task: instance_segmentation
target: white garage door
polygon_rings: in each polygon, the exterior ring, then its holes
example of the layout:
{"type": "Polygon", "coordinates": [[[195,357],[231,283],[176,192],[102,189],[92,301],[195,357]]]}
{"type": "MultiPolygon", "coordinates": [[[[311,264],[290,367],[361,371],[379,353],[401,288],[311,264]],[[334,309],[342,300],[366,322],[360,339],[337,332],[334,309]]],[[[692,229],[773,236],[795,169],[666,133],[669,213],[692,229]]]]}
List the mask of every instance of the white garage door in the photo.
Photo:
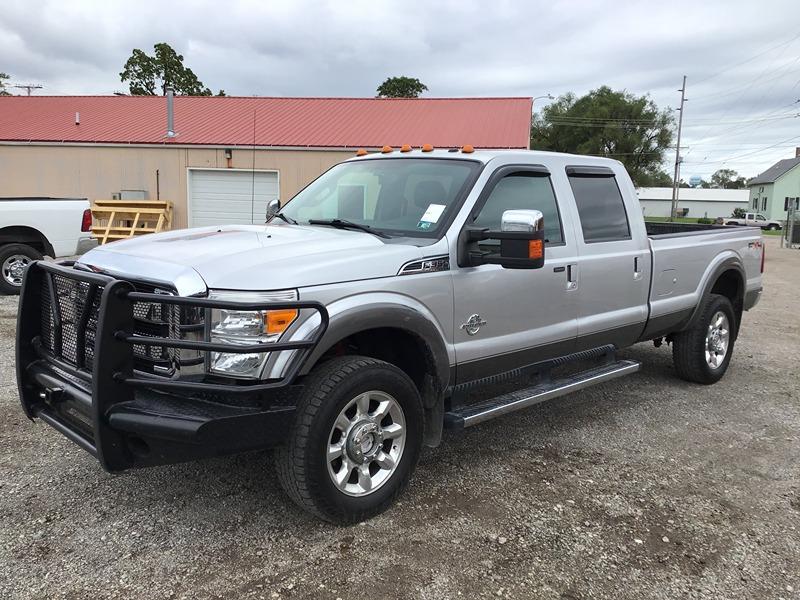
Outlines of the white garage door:
{"type": "Polygon", "coordinates": [[[226,224],[261,224],[265,222],[266,206],[269,201],[279,197],[278,175],[274,172],[255,172],[227,170],[189,170],[189,223],[190,227],[210,226],[226,224]]]}

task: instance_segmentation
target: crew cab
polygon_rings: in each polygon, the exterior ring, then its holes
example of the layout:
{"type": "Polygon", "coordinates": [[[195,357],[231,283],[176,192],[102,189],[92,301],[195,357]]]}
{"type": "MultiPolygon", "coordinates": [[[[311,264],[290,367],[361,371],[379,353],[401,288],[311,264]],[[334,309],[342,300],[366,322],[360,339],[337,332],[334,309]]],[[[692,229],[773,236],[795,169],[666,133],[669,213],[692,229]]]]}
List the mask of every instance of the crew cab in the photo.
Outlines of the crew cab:
{"type": "Polygon", "coordinates": [[[782,224],[780,221],[767,219],[764,215],[756,213],[745,213],[743,217],[734,217],[722,220],[724,225],[757,227],[773,231],[782,229],[782,224]]]}
{"type": "Polygon", "coordinates": [[[700,384],[713,384],[727,372],[744,311],[756,305],[762,292],[763,246],[758,228],[644,223],[632,181],[619,161],[594,157],[527,151],[384,149],[379,153],[363,153],[328,170],[283,206],[270,204],[267,225],[225,226],[166,232],[100,246],[73,263],[36,262],[26,271],[19,311],[16,368],[22,407],[28,417],[46,422],[95,457],[106,470],[115,471],[272,447],[280,483],[297,505],[333,522],[355,522],[385,510],[407,485],[423,446],[439,445],[443,428],[459,429],[638,371],[640,363],[617,356],[617,350],[647,340],[671,344],[676,376],[700,384]]]}
{"type": "Polygon", "coordinates": [[[82,254],[97,245],[97,240],[91,235],[92,217],[88,199],[31,197],[33,198],[0,198],[0,294],[19,294],[25,268],[32,262],[46,256],[57,258],[82,254]]]}

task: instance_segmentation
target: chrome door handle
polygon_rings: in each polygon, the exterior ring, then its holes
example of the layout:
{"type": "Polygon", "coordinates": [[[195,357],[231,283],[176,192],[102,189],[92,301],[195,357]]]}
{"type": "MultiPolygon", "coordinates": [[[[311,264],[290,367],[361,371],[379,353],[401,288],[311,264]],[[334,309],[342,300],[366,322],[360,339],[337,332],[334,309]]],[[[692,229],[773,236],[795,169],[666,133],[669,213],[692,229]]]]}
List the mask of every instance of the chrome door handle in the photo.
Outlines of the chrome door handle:
{"type": "Polygon", "coordinates": [[[577,264],[567,264],[566,267],[566,290],[575,290],[578,286],[578,281],[577,264]]]}
{"type": "Polygon", "coordinates": [[[633,279],[638,281],[642,279],[643,274],[641,268],[641,262],[640,257],[636,256],[634,259],[634,274],[633,279]]]}

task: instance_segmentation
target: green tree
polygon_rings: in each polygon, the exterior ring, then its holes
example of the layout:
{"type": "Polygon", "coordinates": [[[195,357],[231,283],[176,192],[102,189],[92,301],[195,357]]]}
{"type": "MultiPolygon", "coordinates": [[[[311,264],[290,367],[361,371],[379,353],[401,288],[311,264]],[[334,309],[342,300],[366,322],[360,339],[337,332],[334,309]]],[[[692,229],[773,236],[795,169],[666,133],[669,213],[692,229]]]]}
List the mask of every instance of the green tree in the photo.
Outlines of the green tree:
{"type": "Polygon", "coordinates": [[[664,172],[665,154],[672,144],[673,117],[668,111],[659,109],[648,96],[638,96],[622,91],[615,91],[605,85],[581,97],[567,92],[545,108],[533,121],[531,132],[531,148],[610,157],[622,161],[637,186],[648,186],[656,182],[660,185],[671,184],[671,177],[664,172]]]}
{"type": "Polygon", "coordinates": [[[743,189],[747,187],[746,178],[739,176],[737,172],[732,169],[724,168],[716,171],[710,178],[710,187],[714,188],[729,189],[743,189]]]}
{"type": "Polygon", "coordinates": [[[403,76],[387,78],[377,89],[377,96],[385,98],[415,98],[419,97],[421,93],[428,90],[427,86],[418,79],[403,76]]]}
{"type": "MultiPolygon", "coordinates": [[[[176,94],[194,96],[212,96],[212,91],[203,84],[189,67],[183,65],[184,57],[176,52],[169,44],[163,42],[154,45],[154,55],[150,56],[140,49],[134,49],[131,56],[126,62],[123,70],[120,74],[121,81],[129,83],[129,90],[132,95],[165,95],[167,88],[172,88],[176,94]]],[[[224,91],[220,90],[219,95],[224,95],[224,91]]]]}
{"type": "Polygon", "coordinates": [[[0,96],[7,96],[11,95],[6,88],[6,82],[10,79],[9,75],[3,72],[0,72],[0,96]]]}

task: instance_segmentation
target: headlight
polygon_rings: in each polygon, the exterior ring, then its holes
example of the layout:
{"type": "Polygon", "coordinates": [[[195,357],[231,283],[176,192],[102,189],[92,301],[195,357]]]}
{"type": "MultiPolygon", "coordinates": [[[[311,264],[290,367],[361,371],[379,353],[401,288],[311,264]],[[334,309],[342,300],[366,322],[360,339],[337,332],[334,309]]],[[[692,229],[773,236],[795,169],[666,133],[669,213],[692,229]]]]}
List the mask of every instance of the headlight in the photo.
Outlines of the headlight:
{"type": "MultiPolygon", "coordinates": [[[[210,323],[210,341],[235,345],[269,344],[276,342],[297,317],[298,313],[297,309],[283,309],[252,311],[245,311],[229,309],[212,309],[210,323]]],[[[268,352],[256,353],[237,353],[211,352],[209,369],[212,373],[244,378],[259,378],[263,366],[268,356],[268,352]]],[[[274,292],[253,292],[211,291],[210,299],[233,300],[252,303],[284,302],[297,300],[297,290],[274,292]]]]}

